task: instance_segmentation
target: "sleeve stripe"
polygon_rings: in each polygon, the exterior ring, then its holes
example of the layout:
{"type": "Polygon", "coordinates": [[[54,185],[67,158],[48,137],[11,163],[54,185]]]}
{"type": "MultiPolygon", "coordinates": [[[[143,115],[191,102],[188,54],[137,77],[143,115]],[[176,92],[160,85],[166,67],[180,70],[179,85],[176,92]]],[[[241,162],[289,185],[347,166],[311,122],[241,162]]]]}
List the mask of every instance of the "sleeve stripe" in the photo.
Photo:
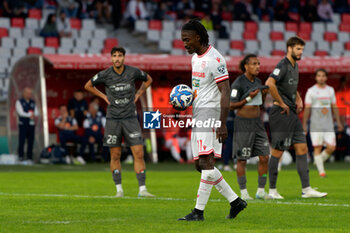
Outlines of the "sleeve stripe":
{"type": "Polygon", "coordinates": [[[222,79],[220,78],[228,77],[228,74],[225,74],[225,75],[218,77],[215,78],[215,80],[222,79]]]}
{"type": "Polygon", "coordinates": [[[222,79],[217,79],[215,80],[217,84],[218,83],[222,81],[227,80],[229,79],[227,75],[226,77],[220,78],[222,79]]]}

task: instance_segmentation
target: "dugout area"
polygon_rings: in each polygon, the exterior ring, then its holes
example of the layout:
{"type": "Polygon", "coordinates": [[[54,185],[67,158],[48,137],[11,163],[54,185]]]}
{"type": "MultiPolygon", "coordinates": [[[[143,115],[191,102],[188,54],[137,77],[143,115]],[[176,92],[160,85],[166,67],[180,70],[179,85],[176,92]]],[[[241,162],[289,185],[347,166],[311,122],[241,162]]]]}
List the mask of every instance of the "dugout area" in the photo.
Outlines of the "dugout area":
{"type": "MultiPolygon", "coordinates": [[[[34,149],[34,158],[37,159],[42,149],[55,141],[56,128],[53,121],[58,115],[58,105],[67,104],[69,99],[73,97],[74,90],[83,89],[85,82],[97,73],[111,65],[110,55],[51,55],[31,55],[23,57],[14,65],[10,76],[9,95],[7,100],[8,104],[8,137],[10,153],[16,153],[18,144],[17,114],[15,108],[15,102],[19,98],[24,87],[33,87],[33,97],[37,104],[40,114],[37,120],[34,149]]],[[[173,55],[149,55],[127,54],[125,64],[137,67],[149,73],[153,79],[152,90],[145,95],[138,105],[138,112],[142,117],[142,111],[147,107],[155,111],[159,108],[168,108],[169,94],[173,86],[183,83],[191,86],[191,56],[173,55]]],[[[313,58],[305,58],[298,62],[300,74],[299,87],[300,94],[304,97],[306,90],[314,84],[314,71],[319,68],[325,68],[329,73],[328,84],[332,86],[337,90],[340,77],[347,76],[350,71],[350,58],[317,57],[313,58]]],[[[152,131],[144,130],[145,138],[150,138],[152,150],[152,161],[157,162],[164,145],[156,145],[163,137],[161,130],[152,131]]],[[[282,57],[259,57],[261,64],[259,77],[264,81],[273,70],[282,57]]],[[[239,74],[238,64],[242,57],[225,57],[230,75],[230,84],[239,74]]],[[[88,102],[92,96],[90,94],[86,96],[88,102]]]]}

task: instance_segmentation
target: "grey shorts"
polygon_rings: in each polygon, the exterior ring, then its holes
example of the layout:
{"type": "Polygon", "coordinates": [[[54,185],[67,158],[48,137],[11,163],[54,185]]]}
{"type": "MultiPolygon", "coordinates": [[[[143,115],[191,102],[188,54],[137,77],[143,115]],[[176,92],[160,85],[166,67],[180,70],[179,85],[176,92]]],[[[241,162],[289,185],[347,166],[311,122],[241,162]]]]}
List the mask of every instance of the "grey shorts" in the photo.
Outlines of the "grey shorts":
{"type": "Polygon", "coordinates": [[[292,145],[299,143],[306,143],[306,137],[300,120],[297,115],[294,111],[289,111],[289,115],[279,113],[283,110],[280,106],[274,105],[273,106],[270,111],[269,116],[269,122],[271,134],[271,140],[272,148],[280,150],[287,150],[292,145]]]}
{"type": "Polygon", "coordinates": [[[143,144],[142,133],[139,123],[137,119],[138,118],[132,118],[128,119],[123,119],[119,120],[113,119],[107,119],[106,122],[104,137],[104,141],[103,145],[109,147],[121,147],[122,137],[124,137],[125,142],[126,146],[131,146],[143,144]]]}
{"type": "Polygon", "coordinates": [[[260,118],[244,118],[236,116],[234,122],[233,148],[233,155],[239,160],[246,160],[252,157],[257,156],[262,156],[260,155],[268,156],[270,153],[268,137],[262,122],[260,118]]]}

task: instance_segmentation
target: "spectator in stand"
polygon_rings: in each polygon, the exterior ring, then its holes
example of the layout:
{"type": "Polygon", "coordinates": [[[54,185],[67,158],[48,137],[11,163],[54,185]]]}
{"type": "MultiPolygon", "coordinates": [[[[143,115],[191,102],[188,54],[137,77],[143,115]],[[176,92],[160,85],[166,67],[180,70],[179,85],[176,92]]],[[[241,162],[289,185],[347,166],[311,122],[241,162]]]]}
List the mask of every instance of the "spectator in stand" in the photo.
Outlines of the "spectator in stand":
{"type": "Polygon", "coordinates": [[[291,20],[288,15],[288,11],[289,7],[288,2],[283,0],[277,0],[276,4],[274,8],[274,20],[279,21],[284,21],[282,22],[290,21],[292,21],[291,20]]]}
{"type": "Polygon", "coordinates": [[[84,94],[82,90],[81,89],[77,89],[79,90],[74,91],[74,95],[72,99],[70,99],[68,103],[68,107],[69,115],[77,120],[79,128],[80,127],[82,127],[84,118],[87,113],[88,107],[86,100],[84,98],[84,94]]]}
{"type": "Polygon", "coordinates": [[[347,0],[334,0],[334,8],[335,12],[342,14],[343,13],[349,13],[350,11],[349,1],[347,0]]]}
{"type": "Polygon", "coordinates": [[[28,1],[28,8],[33,9],[31,8],[38,9],[42,9],[44,6],[44,0],[35,0],[37,1],[31,0],[33,1],[28,1]]]}
{"type": "Polygon", "coordinates": [[[49,14],[47,18],[46,22],[43,29],[40,32],[40,36],[45,37],[59,37],[59,34],[57,29],[56,20],[56,15],[54,14],[49,14]]]}
{"type": "Polygon", "coordinates": [[[92,18],[94,18],[94,0],[76,0],[77,4],[78,4],[78,8],[77,17],[81,19],[92,18]]]}
{"type": "Polygon", "coordinates": [[[233,15],[234,20],[245,21],[250,21],[253,19],[251,18],[252,12],[252,7],[250,3],[249,4],[247,0],[239,0],[234,4],[234,8],[233,15]]]}
{"type": "Polygon", "coordinates": [[[128,4],[125,13],[125,17],[129,23],[129,27],[132,29],[134,29],[134,25],[136,20],[143,19],[149,19],[149,14],[143,1],[141,0],[130,0],[128,4]]]}
{"type": "MultiPolygon", "coordinates": [[[[78,128],[78,126],[77,122],[75,118],[68,115],[67,106],[62,104],[59,108],[60,115],[59,117],[55,119],[55,126],[58,128],[59,132],[59,138],[61,146],[65,151],[66,154],[68,154],[68,150],[66,144],[68,141],[81,144],[80,150],[80,154],[75,157],[77,158],[73,158],[73,162],[79,164],[85,164],[85,160],[81,157],[83,154],[85,150],[86,144],[86,139],[83,137],[76,135],[75,132],[78,128]]],[[[68,156],[66,156],[66,161],[69,165],[71,162],[71,158],[68,156]]]]}
{"type": "Polygon", "coordinates": [[[101,107],[100,102],[100,98],[96,96],[95,96],[91,99],[91,103],[95,103],[98,107],[98,113],[96,113],[100,116],[104,116],[105,118],[106,114],[105,110],[101,107]]]}
{"type": "Polygon", "coordinates": [[[209,13],[205,13],[205,16],[200,20],[202,21],[200,21],[202,25],[206,28],[207,31],[212,31],[214,29],[213,24],[213,20],[212,22],[211,17],[209,13]]]}
{"type": "Polygon", "coordinates": [[[306,1],[306,2],[303,8],[302,9],[302,14],[304,21],[308,22],[312,22],[319,21],[318,15],[317,12],[317,0],[309,0],[311,1],[306,1]]]}
{"type": "Polygon", "coordinates": [[[211,12],[212,8],[212,4],[213,4],[212,0],[194,0],[195,8],[196,11],[203,12],[211,12]]]}
{"type": "Polygon", "coordinates": [[[153,19],[160,20],[175,20],[175,19],[172,15],[168,14],[169,10],[168,12],[167,3],[165,2],[161,1],[157,3],[157,7],[154,13],[153,19]]]}
{"type": "Polygon", "coordinates": [[[222,26],[222,19],[221,15],[222,11],[219,3],[213,2],[211,14],[211,18],[213,23],[214,30],[218,32],[219,34],[219,38],[228,38],[229,36],[227,32],[226,28],[223,24],[222,26]]]}
{"type": "Polygon", "coordinates": [[[58,32],[60,37],[72,37],[72,33],[69,19],[66,16],[66,15],[65,11],[61,11],[57,20],[57,24],[56,22],[58,32]]]}
{"type": "Polygon", "coordinates": [[[123,17],[122,5],[121,0],[110,0],[110,4],[112,8],[111,18],[112,20],[113,25],[115,30],[119,28],[120,27],[120,23],[123,17]]]}
{"type": "Polygon", "coordinates": [[[88,113],[85,120],[83,125],[85,130],[85,136],[89,146],[90,158],[94,161],[96,160],[95,155],[95,151],[94,144],[98,144],[98,148],[102,150],[103,146],[103,128],[105,127],[106,119],[106,118],[99,114],[98,115],[99,107],[96,103],[92,102],[89,105],[88,113]]]}
{"type": "Polygon", "coordinates": [[[77,17],[78,9],[78,4],[73,0],[57,0],[58,5],[59,7],[59,11],[61,11],[63,10],[66,14],[68,18],[75,18],[77,17]]]}
{"type": "Polygon", "coordinates": [[[9,18],[15,17],[19,17],[26,18],[27,16],[27,5],[26,1],[22,0],[3,0],[2,6],[3,10],[3,15],[6,17],[11,17],[9,18]]]}
{"type": "Polygon", "coordinates": [[[327,1],[329,0],[321,0],[317,8],[317,12],[319,17],[321,21],[326,22],[332,22],[333,12],[333,10],[331,4],[327,1]]]}
{"type": "Polygon", "coordinates": [[[182,0],[178,2],[177,7],[178,19],[180,19],[191,18],[193,15],[195,7],[195,5],[192,0],[182,0]]]}
{"type": "Polygon", "coordinates": [[[100,23],[110,23],[111,21],[111,7],[108,1],[109,0],[95,0],[94,3],[95,3],[94,5],[97,10],[97,22],[100,23]]]}
{"type": "Polygon", "coordinates": [[[58,5],[57,0],[44,0],[44,9],[48,10],[57,11],[58,5]]]}
{"type": "Polygon", "coordinates": [[[252,4],[253,6],[254,13],[259,17],[259,20],[263,20],[263,16],[266,15],[270,16],[269,17],[269,20],[272,21],[273,19],[274,10],[273,9],[273,0],[253,0],[252,4]]]}

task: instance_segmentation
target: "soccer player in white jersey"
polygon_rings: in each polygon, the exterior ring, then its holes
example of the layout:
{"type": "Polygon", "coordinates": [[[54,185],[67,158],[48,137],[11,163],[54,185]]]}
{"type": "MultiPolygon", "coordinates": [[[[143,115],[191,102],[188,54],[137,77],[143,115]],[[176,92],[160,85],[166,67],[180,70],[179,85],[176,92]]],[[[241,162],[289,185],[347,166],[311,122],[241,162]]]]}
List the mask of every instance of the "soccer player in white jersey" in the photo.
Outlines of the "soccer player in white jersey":
{"type": "Polygon", "coordinates": [[[336,103],[336,99],[334,89],[326,84],[327,78],[327,71],[324,69],[318,69],[315,74],[317,83],[307,90],[305,98],[305,109],[303,117],[303,127],[306,133],[307,131],[307,122],[310,117],[310,133],[312,144],[314,148],[314,162],[318,170],[320,177],[325,177],[326,173],[324,167],[324,161],[326,161],[334,151],[336,147],[336,136],[335,136],[332,113],[336,120],[338,128],[338,131],[343,131],[343,126],[340,120],[339,114],[336,103]],[[322,151],[324,144],[326,148],[322,151]]]}
{"type": "Polygon", "coordinates": [[[204,121],[210,119],[220,120],[222,124],[218,127],[206,128],[193,127],[192,131],[191,140],[196,169],[201,172],[201,177],[195,209],[189,214],[178,220],[193,221],[197,221],[204,220],[203,213],[211,192],[213,186],[228,200],[231,206],[229,215],[226,218],[235,218],[237,214],[247,206],[246,202],[240,198],[235,193],[223,178],[221,173],[214,165],[215,162],[214,157],[221,158],[222,143],[227,137],[226,121],[229,109],[229,104],[230,90],[228,74],[225,61],[222,55],[214,48],[208,44],[209,38],[207,31],[199,21],[195,20],[191,20],[183,25],[181,33],[185,48],[189,54],[194,54],[192,58],[192,88],[194,93],[193,110],[193,121],[204,121]]]}

